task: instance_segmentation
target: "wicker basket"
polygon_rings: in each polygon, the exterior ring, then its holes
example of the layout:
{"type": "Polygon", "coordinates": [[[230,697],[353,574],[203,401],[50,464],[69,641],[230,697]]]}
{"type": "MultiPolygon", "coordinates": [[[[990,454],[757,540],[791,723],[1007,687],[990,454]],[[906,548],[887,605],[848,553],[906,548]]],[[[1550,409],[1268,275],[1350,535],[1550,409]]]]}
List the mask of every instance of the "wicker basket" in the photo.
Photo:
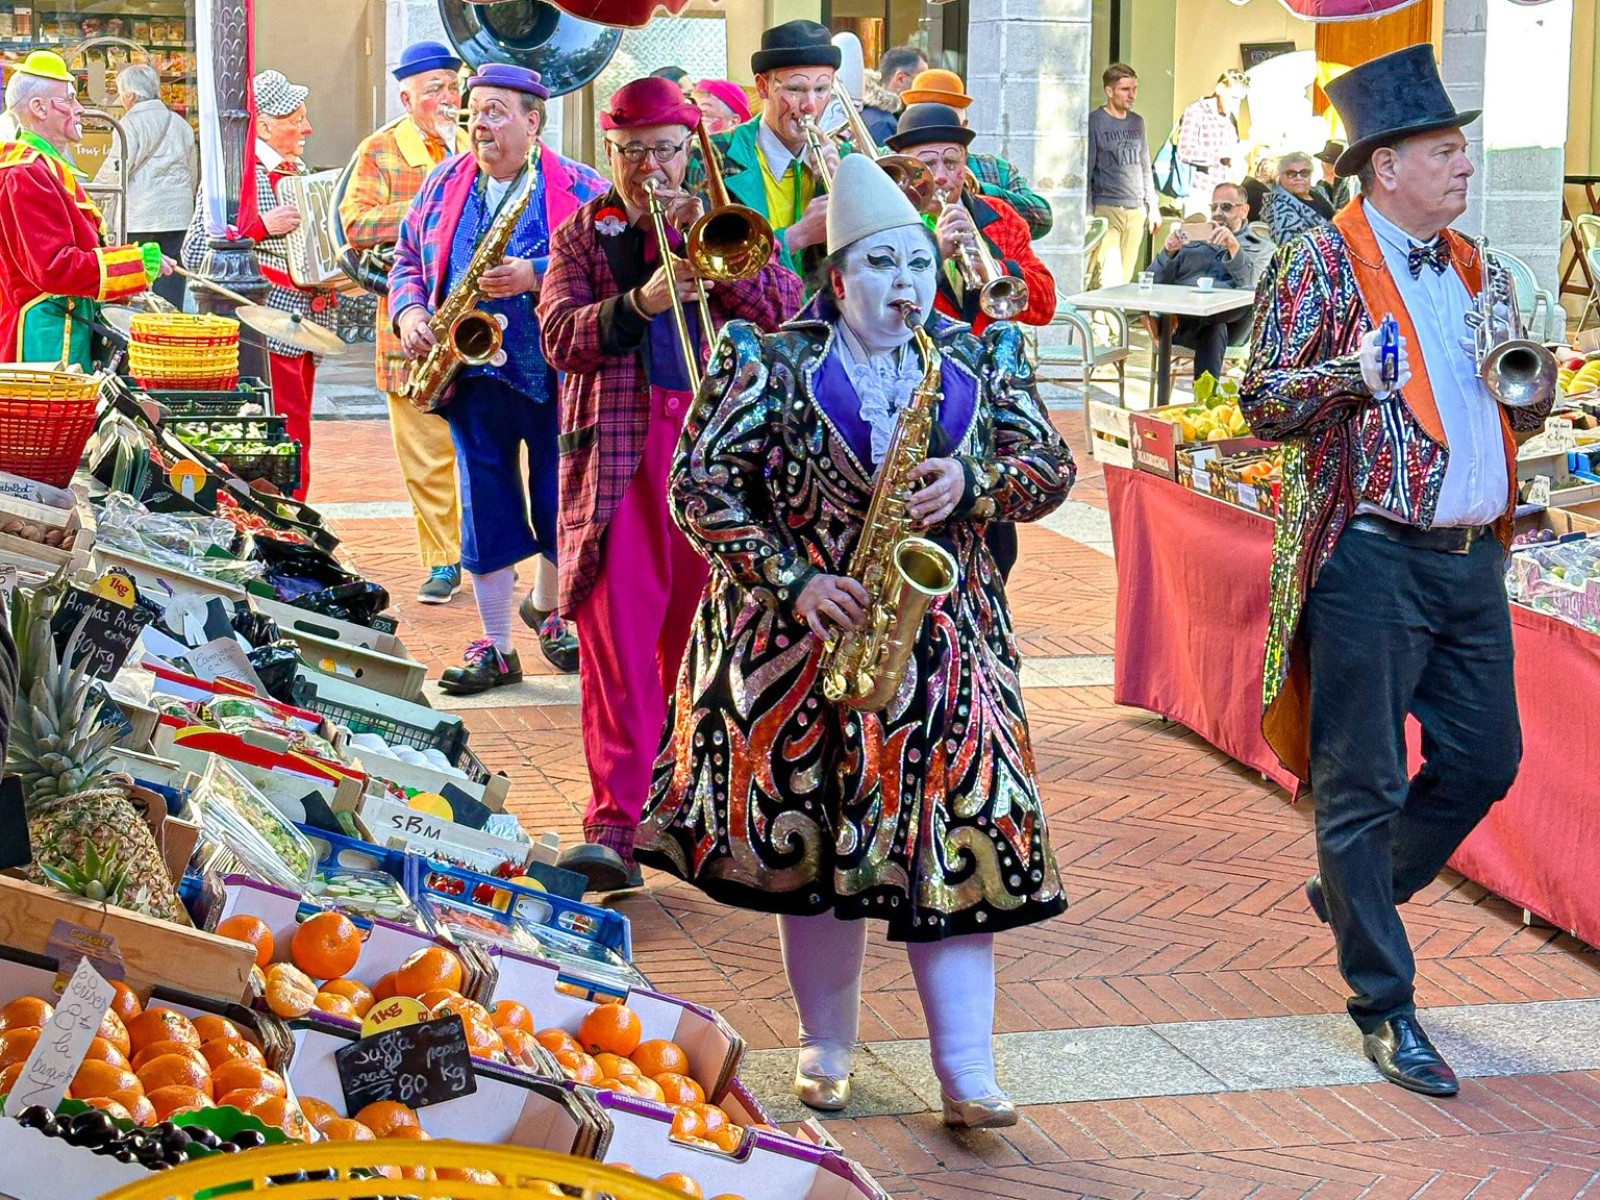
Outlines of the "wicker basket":
{"type": "Polygon", "coordinates": [[[95,425],[98,393],[102,382],[101,376],[0,364],[0,469],[58,487],[69,483],[95,425]]]}
{"type": "Polygon", "coordinates": [[[142,387],[218,390],[232,389],[239,376],[239,326],[236,320],[208,314],[137,314],[132,321],[128,352],[129,372],[142,387]]]}

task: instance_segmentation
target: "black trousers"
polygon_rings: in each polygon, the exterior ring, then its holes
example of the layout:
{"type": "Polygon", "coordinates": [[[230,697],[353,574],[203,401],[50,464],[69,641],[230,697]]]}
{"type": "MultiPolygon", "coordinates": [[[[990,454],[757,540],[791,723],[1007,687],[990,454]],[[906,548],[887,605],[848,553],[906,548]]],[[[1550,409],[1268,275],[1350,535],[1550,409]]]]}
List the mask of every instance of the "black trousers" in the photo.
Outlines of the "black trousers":
{"type": "MultiPolygon", "coordinates": [[[[147,232],[129,232],[127,236],[130,243],[158,242],[163,254],[178,262],[186,230],[147,232]]],[[[182,310],[185,282],[184,276],[174,273],[170,275],[158,277],[151,287],[153,291],[182,310]]]]}
{"type": "Polygon", "coordinates": [[[985,541],[1000,572],[1002,584],[1006,583],[1018,557],[1018,539],[1015,526],[1012,522],[991,521],[985,529],[985,541]]]}
{"type": "Polygon", "coordinates": [[[1463,555],[1410,547],[1354,527],[1343,532],[1308,597],[1303,616],[1309,654],[1311,705],[1311,763],[1318,859],[1343,976],[1354,993],[1347,1009],[1364,1033],[1413,1010],[1414,958],[1397,908],[1434,879],[1452,853],[1514,781],[1522,751],[1512,670],[1513,653],[1501,547],[1494,538],[1482,538],[1463,555]],[[1424,762],[1416,776],[1408,778],[1405,727],[1408,713],[1421,724],[1424,762]]]}
{"type": "Polygon", "coordinates": [[[1194,351],[1194,379],[1208,372],[1216,379],[1221,379],[1225,353],[1228,346],[1244,337],[1251,327],[1254,315],[1248,310],[1229,319],[1221,317],[1205,319],[1181,317],[1174,327],[1173,342],[1194,351]]]}

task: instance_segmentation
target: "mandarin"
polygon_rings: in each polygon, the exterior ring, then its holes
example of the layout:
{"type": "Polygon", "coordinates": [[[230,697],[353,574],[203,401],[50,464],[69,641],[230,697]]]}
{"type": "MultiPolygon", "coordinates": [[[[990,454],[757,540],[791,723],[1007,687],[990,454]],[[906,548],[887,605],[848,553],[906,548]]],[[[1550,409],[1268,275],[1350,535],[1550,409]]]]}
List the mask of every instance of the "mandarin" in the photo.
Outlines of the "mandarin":
{"type": "Polygon", "coordinates": [[[125,1058],[131,1054],[131,1039],[121,1018],[114,1012],[107,1010],[97,1031],[97,1036],[115,1046],[125,1058]]]}
{"type": "Polygon", "coordinates": [[[129,1060],[123,1051],[102,1037],[96,1035],[91,1041],[85,1056],[86,1061],[98,1061],[125,1068],[130,1066],[129,1060]]]}
{"type": "Polygon", "coordinates": [[[702,1087],[696,1081],[682,1074],[669,1072],[654,1077],[654,1081],[661,1089],[667,1103],[671,1105],[687,1105],[704,1103],[706,1098],[702,1087]]]}
{"type": "Polygon", "coordinates": [[[420,1120],[416,1112],[408,1106],[394,1101],[379,1101],[368,1104],[354,1114],[354,1119],[365,1125],[378,1137],[403,1136],[394,1132],[401,1128],[421,1129],[420,1120]]]}
{"type": "Polygon", "coordinates": [[[158,1007],[147,1009],[125,1023],[130,1040],[131,1050],[136,1052],[156,1042],[167,1041],[180,1041],[198,1049],[201,1044],[201,1039],[189,1018],[171,1009],[158,1007]]]}
{"type": "Polygon", "coordinates": [[[429,990],[414,998],[431,1012],[443,1006],[463,1001],[465,997],[459,992],[451,989],[441,988],[429,990]]]}
{"type": "Polygon", "coordinates": [[[388,972],[381,976],[373,987],[374,1002],[378,1002],[389,998],[395,995],[395,972],[388,972]]]}
{"type": "Polygon", "coordinates": [[[15,1028],[42,1028],[53,1016],[54,1006],[45,1000],[35,997],[20,997],[0,1008],[0,1031],[15,1028]]]}
{"type": "Polygon", "coordinates": [[[105,1097],[120,1091],[131,1090],[143,1090],[141,1082],[136,1075],[125,1067],[116,1065],[106,1061],[90,1059],[80,1066],[71,1083],[71,1094],[74,1099],[85,1100],[95,1097],[105,1097]]]}
{"type": "Polygon", "coordinates": [[[675,1109],[670,1130],[671,1136],[680,1139],[700,1139],[708,1132],[707,1124],[693,1106],[680,1106],[675,1109]]]}
{"type": "Polygon", "coordinates": [[[497,1029],[504,1045],[506,1053],[512,1062],[529,1067],[536,1066],[540,1062],[539,1047],[532,1034],[513,1026],[504,1026],[497,1029]]]}
{"type": "Polygon", "coordinates": [[[112,981],[114,996],[111,1008],[125,1023],[143,1011],[143,1006],[132,989],[120,981],[112,981]]]}
{"type": "Polygon", "coordinates": [[[375,1141],[375,1134],[364,1123],[348,1118],[336,1117],[317,1127],[330,1141],[375,1141]]]}
{"type": "Polygon", "coordinates": [[[376,1000],[373,990],[360,981],[352,978],[338,978],[329,980],[322,985],[319,991],[325,994],[337,995],[350,1001],[358,1018],[364,1018],[376,1000]]]}
{"type": "Polygon", "coordinates": [[[332,1105],[313,1097],[300,1097],[300,1104],[303,1113],[313,1128],[322,1131],[331,1121],[344,1119],[332,1105]]]}
{"type": "Polygon", "coordinates": [[[712,1200],[745,1200],[745,1198],[736,1194],[730,1193],[724,1193],[712,1198],[712,1200]]]}
{"type": "Polygon", "coordinates": [[[216,1107],[213,1101],[206,1093],[195,1088],[179,1085],[172,1085],[147,1093],[146,1097],[158,1122],[167,1120],[178,1113],[216,1107]]]}
{"type": "Polygon", "coordinates": [[[0,1069],[0,1096],[8,1095],[17,1080],[25,1066],[25,1061],[20,1061],[0,1069]]]}
{"type": "Polygon", "coordinates": [[[532,1015],[528,1008],[518,1002],[509,1000],[499,1000],[489,1009],[491,1021],[497,1029],[514,1028],[522,1030],[531,1035],[535,1032],[532,1015]]]}
{"type": "Polygon", "coordinates": [[[569,1077],[579,1082],[587,1084],[598,1084],[605,1075],[592,1056],[585,1053],[580,1053],[566,1060],[560,1060],[569,1077]]]}
{"type": "Polygon", "coordinates": [[[658,1181],[665,1185],[676,1189],[697,1200],[703,1200],[704,1192],[693,1178],[682,1172],[669,1172],[657,1177],[658,1181]]]}
{"type": "Polygon", "coordinates": [[[347,975],[357,964],[361,951],[361,935],[357,926],[341,912],[323,912],[309,918],[298,927],[291,942],[290,957],[297,966],[315,979],[333,979],[347,975]]]}
{"type": "Polygon", "coordinates": [[[722,1109],[715,1105],[702,1103],[690,1106],[691,1110],[701,1117],[707,1130],[711,1131],[726,1126],[731,1123],[728,1114],[722,1109]]]}
{"type": "Polygon", "coordinates": [[[744,1129],[730,1122],[709,1131],[706,1137],[723,1152],[732,1155],[737,1153],[743,1141],[744,1129]]]}
{"type": "Polygon", "coordinates": [[[287,1089],[282,1077],[277,1073],[252,1062],[237,1060],[223,1064],[212,1073],[213,1095],[221,1096],[237,1090],[257,1090],[276,1095],[287,1095],[287,1089]]]}
{"type": "Polygon", "coordinates": [[[579,1042],[588,1053],[595,1054],[603,1052],[624,1056],[629,1055],[638,1048],[642,1037],[641,1023],[636,1013],[623,1004],[602,1004],[593,1009],[581,1020],[576,1035],[579,1042]]]}
{"type": "Polygon", "coordinates": [[[213,1070],[228,1062],[243,1061],[265,1065],[264,1055],[253,1043],[243,1040],[215,1040],[204,1043],[200,1051],[213,1070]]]}
{"type": "Polygon", "coordinates": [[[211,1066],[208,1060],[201,1051],[184,1042],[174,1041],[163,1041],[150,1044],[137,1052],[132,1059],[131,1068],[136,1074],[154,1059],[168,1055],[177,1055],[190,1058],[202,1070],[209,1073],[211,1066]]]}
{"type": "Polygon", "coordinates": [[[620,1080],[643,1078],[639,1067],[629,1059],[612,1053],[602,1052],[594,1056],[597,1063],[608,1077],[620,1080]]]}
{"type": "Polygon", "coordinates": [[[663,1038],[641,1042],[628,1056],[637,1065],[644,1076],[651,1078],[666,1073],[688,1074],[690,1064],[686,1052],[674,1042],[663,1038]]]}
{"type": "Polygon", "coordinates": [[[641,1077],[631,1081],[634,1093],[641,1098],[664,1104],[666,1103],[665,1093],[659,1084],[655,1080],[645,1077],[641,1077]]]}
{"type": "Polygon", "coordinates": [[[261,918],[246,914],[238,914],[221,921],[215,932],[220,936],[252,945],[256,952],[256,965],[264,970],[272,961],[275,955],[275,941],[270,927],[261,918]]]}
{"type": "Polygon", "coordinates": [[[580,1052],[582,1048],[572,1036],[564,1030],[557,1028],[551,1028],[536,1032],[534,1036],[536,1041],[547,1050],[554,1055],[564,1052],[573,1053],[580,1052]]]}
{"type": "Polygon", "coordinates": [[[154,1107],[141,1089],[120,1091],[112,1094],[107,1098],[117,1101],[128,1111],[133,1122],[142,1127],[155,1124],[158,1120],[154,1107]]]}
{"type": "Polygon", "coordinates": [[[211,1041],[244,1040],[244,1035],[235,1023],[224,1017],[213,1014],[199,1014],[191,1020],[203,1044],[211,1041]]]}
{"type": "Polygon", "coordinates": [[[360,1019],[354,1004],[348,997],[319,990],[313,998],[313,1009],[345,1019],[360,1019]]]}
{"type": "Polygon", "coordinates": [[[270,1127],[275,1127],[283,1131],[287,1137],[304,1141],[310,1127],[301,1110],[285,1097],[254,1089],[245,1089],[229,1093],[221,1099],[223,1104],[255,1116],[270,1127]]]}
{"type": "Polygon", "coordinates": [[[303,1016],[313,1007],[317,991],[314,981],[297,967],[287,963],[275,963],[267,971],[264,992],[264,996],[271,1011],[282,1018],[293,1018],[303,1016]]]}
{"type": "Polygon", "coordinates": [[[90,1107],[108,1112],[115,1120],[133,1121],[132,1115],[124,1105],[108,1097],[98,1095],[86,1098],[75,1097],[90,1107]]]}
{"type": "Polygon", "coordinates": [[[395,1125],[384,1137],[403,1140],[432,1140],[432,1136],[418,1125],[402,1125],[395,1125]]]}
{"type": "Polygon", "coordinates": [[[452,951],[439,947],[428,947],[416,951],[407,958],[395,972],[394,986],[397,994],[415,997],[436,989],[461,990],[464,980],[464,971],[460,960],[452,951]]]}
{"type": "Polygon", "coordinates": [[[209,1098],[215,1097],[209,1070],[197,1065],[192,1058],[179,1054],[167,1054],[155,1057],[146,1062],[135,1074],[147,1093],[151,1095],[164,1088],[171,1086],[185,1086],[201,1091],[209,1098]]]}
{"type": "Polygon", "coordinates": [[[20,1027],[0,1032],[0,1068],[8,1067],[14,1064],[25,1064],[42,1032],[39,1028],[24,1028],[20,1027]]]}

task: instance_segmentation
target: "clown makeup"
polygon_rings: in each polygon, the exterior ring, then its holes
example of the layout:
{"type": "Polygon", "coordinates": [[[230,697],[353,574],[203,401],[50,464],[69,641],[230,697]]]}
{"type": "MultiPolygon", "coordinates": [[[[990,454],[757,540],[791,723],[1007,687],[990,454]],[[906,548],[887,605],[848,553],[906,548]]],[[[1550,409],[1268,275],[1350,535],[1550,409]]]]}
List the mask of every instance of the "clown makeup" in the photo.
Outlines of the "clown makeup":
{"type": "Polygon", "coordinates": [[[930,233],[921,224],[904,226],[869,235],[848,247],[830,274],[841,315],[860,344],[872,354],[889,353],[910,342],[912,335],[908,317],[920,325],[931,311],[937,285],[937,256],[930,233]]]}

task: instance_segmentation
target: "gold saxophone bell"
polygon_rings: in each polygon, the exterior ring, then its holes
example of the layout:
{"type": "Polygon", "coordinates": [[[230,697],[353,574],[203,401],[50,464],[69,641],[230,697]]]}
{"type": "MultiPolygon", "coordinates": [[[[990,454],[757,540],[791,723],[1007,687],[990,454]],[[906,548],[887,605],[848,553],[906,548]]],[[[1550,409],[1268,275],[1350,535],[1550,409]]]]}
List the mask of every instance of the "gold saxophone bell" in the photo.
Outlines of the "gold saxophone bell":
{"type": "MultiPolygon", "coordinates": [[[[1492,398],[1502,405],[1513,408],[1529,407],[1542,403],[1553,395],[1558,382],[1559,363],[1547,347],[1529,339],[1497,336],[1492,299],[1489,295],[1488,257],[1490,252],[1487,237],[1476,241],[1483,282],[1474,302],[1475,348],[1479,375],[1492,398]]],[[[1514,296],[1507,303],[1515,303],[1514,296]]]]}

